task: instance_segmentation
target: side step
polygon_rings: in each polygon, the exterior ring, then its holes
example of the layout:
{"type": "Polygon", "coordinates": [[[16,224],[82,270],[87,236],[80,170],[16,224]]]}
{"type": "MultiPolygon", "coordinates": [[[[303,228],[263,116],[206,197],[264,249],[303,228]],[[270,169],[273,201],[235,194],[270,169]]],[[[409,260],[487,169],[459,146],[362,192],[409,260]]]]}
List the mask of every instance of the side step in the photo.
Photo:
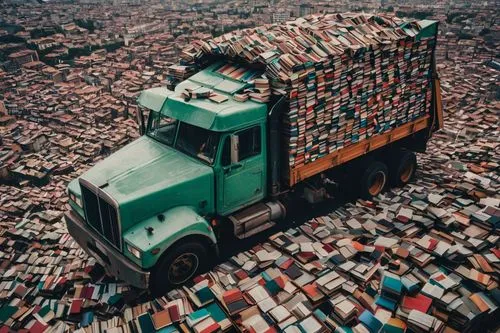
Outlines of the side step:
{"type": "Polygon", "coordinates": [[[229,216],[229,220],[233,223],[235,236],[240,239],[246,238],[256,234],[273,226],[277,223],[273,222],[285,216],[285,207],[278,201],[274,202],[258,203],[229,216]]]}

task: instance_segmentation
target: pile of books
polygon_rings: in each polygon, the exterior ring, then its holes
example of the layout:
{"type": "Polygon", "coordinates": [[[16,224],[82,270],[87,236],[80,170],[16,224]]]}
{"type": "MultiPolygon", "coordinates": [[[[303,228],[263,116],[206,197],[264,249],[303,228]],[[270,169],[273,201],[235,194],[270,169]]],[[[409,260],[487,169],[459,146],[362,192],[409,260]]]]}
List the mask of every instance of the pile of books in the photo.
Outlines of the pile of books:
{"type": "Polygon", "coordinates": [[[315,160],[320,157],[423,116],[429,111],[431,101],[430,70],[435,37],[420,34],[421,27],[417,21],[403,21],[397,17],[372,15],[357,13],[341,14],[316,14],[288,22],[232,32],[210,40],[196,41],[184,51],[191,56],[184,59],[201,67],[215,57],[219,59],[224,56],[228,62],[219,70],[234,79],[245,81],[257,71],[246,68],[244,64],[265,68],[265,78],[256,78],[255,89],[261,96],[249,95],[257,101],[267,102],[271,94],[287,96],[290,108],[283,117],[283,144],[288,153],[288,165],[293,168],[315,160]],[[270,89],[261,86],[257,79],[270,81],[270,89]]]}
{"type": "Polygon", "coordinates": [[[186,65],[174,65],[176,64],[169,66],[166,73],[168,78],[174,81],[182,81],[193,75],[195,72],[195,68],[194,66],[186,65]]]}
{"type": "MultiPolygon", "coordinates": [[[[485,221],[495,219],[493,212],[500,204],[497,193],[500,186],[492,173],[488,173],[489,185],[468,172],[455,172],[434,155],[424,155],[420,177],[403,189],[393,189],[369,201],[361,200],[343,206],[324,216],[318,216],[300,225],[277,232],[264,241],[232,257],[165,296],[152,299],[121,283],[106,277],[94,260],[83,253],[59,223],[50,224],[30,221],[2,230],[0,234],[0,323],[13,331],[27,330],[40,331],[50,328],[60,331],[101,332],[224,332],[238,329],[243,332],[327,332],[331,331],[450,332],[466,331],[479,325],[492,325],[500,310],[498,233],[494,230],[494,223],[473,224],[471,215],[479,211],[489,215],[485,221]],[[447,186],[438,186],[443,178],[447,186]]],[[[465,169],[454,161],[456,168],[465,169]]]]}

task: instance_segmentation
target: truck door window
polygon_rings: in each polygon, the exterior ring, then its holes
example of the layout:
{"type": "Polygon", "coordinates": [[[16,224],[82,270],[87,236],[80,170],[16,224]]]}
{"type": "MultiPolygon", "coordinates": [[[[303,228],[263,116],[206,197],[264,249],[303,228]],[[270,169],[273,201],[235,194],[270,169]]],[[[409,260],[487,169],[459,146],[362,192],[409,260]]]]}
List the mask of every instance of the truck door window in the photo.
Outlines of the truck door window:
{"type": "Polygon", "coordinates": [[[239,139],[239,160],[243,160],[250,157],[260,154],[261,150],[261,139],[260,126],[256,126],[251,128],[244,130],[238,133],[239,139]]]}
{"type": "Polygon", "coordinates": [[[175,146],[177,149],[189,155],[197,158],[207,163],[211,164],[213,163],[219,141],[219,133],[215,132],[182,122],[179,127],[179,130],[175,146]]]}
{"type": "MultiPolygon", "coordinates": [[[[260,126],[256,126],[237,133],[236,134],[239,138],[239,159],[240,161],[253,156],[260,154],[261,150],[261,143],[260,126]]],[[[224,141],[221,159],[221,166],[229,166],[231,163],[231,140],[230,136],[227,136],[224,141]]]]}

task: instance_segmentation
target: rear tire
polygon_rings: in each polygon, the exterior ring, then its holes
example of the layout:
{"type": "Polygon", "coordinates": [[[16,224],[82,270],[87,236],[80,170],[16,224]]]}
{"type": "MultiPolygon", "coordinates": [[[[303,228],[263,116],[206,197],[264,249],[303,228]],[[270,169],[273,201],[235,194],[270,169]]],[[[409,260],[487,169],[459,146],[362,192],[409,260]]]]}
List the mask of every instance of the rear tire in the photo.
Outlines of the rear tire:
{"type": "Polygon", "coordinates": [[[373,161],[368,167],[362,174],[360,185],[360,196],[365,199],[370,199],[376,196],[383,191],[386,186],[388,178],[388,170],[385,164],[378,161],[373,161]]]}
{"type": "Polygon", "coordinates": [[[402,187],[411,181],[414,177],[417,167],[417,161],[415,153],[408,151],[401,151],[394,159],[390,164],[390,173],[389,171],[391,186],[402,187]]]}
{"type": "Polygon", "coordinates": [[[207,262],[207,249],[203,244],[193,241],[189,241],[185,243],[176,245],[171,248],[167,249],[163,256],[159,260],[152,270],[150,276],[150,287],[151,293],[155,296],[163,295],[170,289],[182,286],[187,281],[195,276],[204,269],[207,262]]]}

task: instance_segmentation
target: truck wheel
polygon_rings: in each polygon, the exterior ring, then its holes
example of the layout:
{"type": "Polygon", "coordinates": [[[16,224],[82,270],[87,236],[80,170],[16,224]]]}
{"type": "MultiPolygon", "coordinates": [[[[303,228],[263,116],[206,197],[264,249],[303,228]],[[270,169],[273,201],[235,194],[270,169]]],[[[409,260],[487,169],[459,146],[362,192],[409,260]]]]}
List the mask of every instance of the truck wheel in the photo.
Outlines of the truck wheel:
{"type": "Polygon", "coordinates": [[[361,183],[360,194],[362,198],[369,199],[373,197],[378,195],[385,187],[387,182],[388,174],[387,168],[385,164],[379,161],[375,161],[369,165],[369,166],[364,172],[361,179],[361,183]]]}
{"type": "Polygon", "coordinates": [[[389,174],[390,176],[391,185],[401,187],[405,185],[412,180],[415,174],[417,166],[417,162],[415,153],[408,151],[402,151],[397,157],[390,165],[391,166],[389,174]]]}
{"type": "Polygon", "coordinates": [[[168,249],[152,270],[150,276],[150,288],[153,295],[164,295],[169,289],[179,287],[203,269],[207,261],[207,249],[200,243],[191,241],[186,243],[178,245],[168,249]]]}

